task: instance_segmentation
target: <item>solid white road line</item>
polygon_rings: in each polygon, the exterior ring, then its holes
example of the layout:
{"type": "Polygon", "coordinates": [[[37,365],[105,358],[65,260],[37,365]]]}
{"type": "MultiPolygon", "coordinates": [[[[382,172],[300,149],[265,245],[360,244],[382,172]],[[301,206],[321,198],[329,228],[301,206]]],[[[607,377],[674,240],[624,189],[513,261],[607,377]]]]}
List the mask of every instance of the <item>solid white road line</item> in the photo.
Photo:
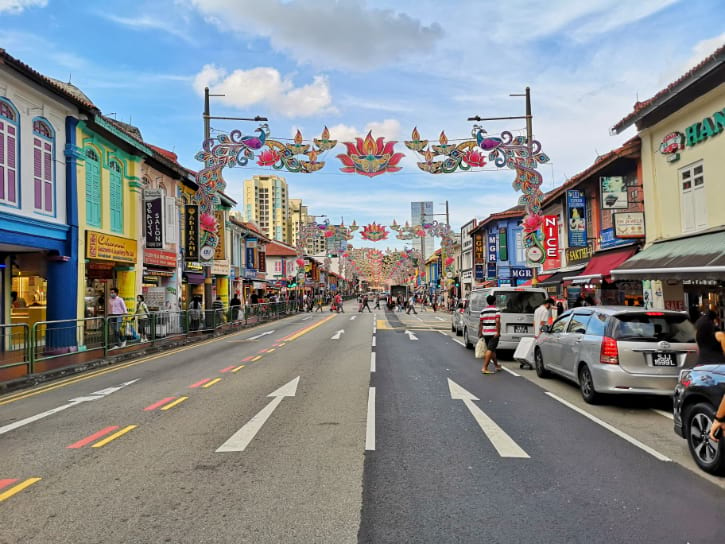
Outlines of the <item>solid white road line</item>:
{"type": "Polygon", "coordinates": [[[274,397],[270,403],[258,413],[246,424],[235,433],[223,444],[215,452],[236,452],[243,451],[256,435],[267,420],[285,397],[294,397],[300,378],[299,376],[267,396],[274,397]]]}
{"type": "Polygon", "coordinates": [[[658,414],[671,420],[674,420],[674,416],[673,413],[662,410],[656,409],[652,409],[652,411],[658,414]]]}
{"type": "Polygon", "coordinates": [[[373,352],[371,354],[371,360],[370,371],[372,372],[376,372],[376,354],[377,353],[373,352]]]}
{"type": "Polygon", "coordinates": [[[455,338],[452,338],[453,341],[459,344],[464,347],[465,347],[465,343],[462,341],[455,338]]]}
{"type": "Polygon", "coordinates": [[[375,395],[376,391],[375,387],[370,387],[369,392],[367,418],[365,449],[367,451],[374,451],[376,446],[375,445],[375,395]]]}
{"type": "Polygon", "coordinates": [[[502,369],[512,375],[518,377],[520,377],[520,374],[517,373],[502,365],[502,369]]]}
{"type": "Polygon", "coordinates": [[[629,435],[578,407],[550,392],[546,392],[547,395],[568,407],[587,418],[639,448],[661,461],[669,462],[672,460],[629,435]]]}

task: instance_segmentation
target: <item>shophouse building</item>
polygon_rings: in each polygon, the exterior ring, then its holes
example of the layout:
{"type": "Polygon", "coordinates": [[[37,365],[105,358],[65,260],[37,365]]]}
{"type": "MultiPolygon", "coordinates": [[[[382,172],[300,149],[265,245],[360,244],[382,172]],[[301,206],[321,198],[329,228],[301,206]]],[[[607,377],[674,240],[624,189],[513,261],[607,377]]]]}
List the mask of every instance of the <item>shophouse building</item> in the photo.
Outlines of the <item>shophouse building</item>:
{"type": "MultiPolygon", "coordinates": [[[[459,297],[468,298],[472,289],[473,284],[474,258],[474,239],[471,235],[472,230],[476,227],[477,223],[475,218],[462,226],[460,231],[461,247],[461,251],[459,269],[460,270],[458,278],[460,286],[460,290],[459,297]]],[[[484,248],[482,238],[480,244],[480,250],[484,248]]]]}
{"type": "Polygon", "coordinates": [[[648,100],[637,102],[631,112],[613,127],[612,132],[619,133],[634,125],[642,142],[642,177],[644,189],[646,236],[646,248],[614,270],[613,277],[623,280],[641,280],[645,282],[645,294],[650,305],[672,309],[697,311],[712,310],[724,318],[725,254],[725,207],[723,203],[725,160],[725,45],[648,100]]]}

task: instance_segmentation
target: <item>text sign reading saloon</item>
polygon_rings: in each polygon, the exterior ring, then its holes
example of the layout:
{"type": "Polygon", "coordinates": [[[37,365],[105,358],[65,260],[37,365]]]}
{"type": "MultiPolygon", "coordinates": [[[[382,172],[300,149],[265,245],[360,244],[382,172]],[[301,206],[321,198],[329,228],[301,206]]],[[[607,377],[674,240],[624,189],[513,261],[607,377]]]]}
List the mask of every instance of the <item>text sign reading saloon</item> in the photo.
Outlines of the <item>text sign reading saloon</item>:
{"type": "Polygon", "coordinates": [[[185,259],[188,261],[199,261],[199,228],[198,205],[188,204],[185,207],[185,227],[184,229],[186,237],[185,244],[185,259]]]}
{"type": "Polygon", "coordinates": [[[159,190],[144,190],[144,209],[145,215],[144,220],[145,228],[146,248],[159,249],[163,248],[163,222],[162,218],[163,200],[163,193],[159,190]]]}
{"type": "Polygon", "coordinates": [[[93,231],[86,231],[86,258],[90,259],[129,263],[135,263],[137,255],[137,241],[130,239],[105,234],[93,231]]]}

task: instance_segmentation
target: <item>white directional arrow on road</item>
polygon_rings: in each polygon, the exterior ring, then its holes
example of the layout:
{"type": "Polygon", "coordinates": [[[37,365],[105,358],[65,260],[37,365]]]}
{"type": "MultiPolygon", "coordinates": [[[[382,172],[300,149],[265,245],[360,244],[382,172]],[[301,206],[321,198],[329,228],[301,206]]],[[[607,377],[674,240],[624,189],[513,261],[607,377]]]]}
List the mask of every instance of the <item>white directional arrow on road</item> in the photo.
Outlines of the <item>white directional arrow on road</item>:
{"type": "Polygon", "coordinates": [[[502,429],[473,402],[479,400],[477,397],[448,378],[448,382],[451,398],[454,400],[461,400],[471,413],[476,421],[493,445],[501,457],[510,458],[529,458],[529,455],[502,429]]]}
{"type": "Polygon", "coordinates": [[[405,334],[407,334],[408,335],[410,340],[413,341],[417,341],[418,339],[413,332],[409,331],[410,330],[405,330],[405,334]]]}
{"type": "Polygon", "coordinates": [[[285,397],[294,397],[300,378],[299,376],[272,393],[267,397],[274,397],[272,401],[217,449],[216,452],[239,452],[244,450],[256,435],[270,416],[285,397]]]}
{"type": "Polygon", "coordinates": [[[341,336],[345,332],[344,329],[340,329],[342,330],[338,330],[331,338],[331,340],[339,340],[341,336]]]}
{"type": "Polygon", "coordinates": [[[354,315],[350,317],[350,321],[355,320],[357,316],[354,316],[354,315]]]}
{"type": "Polygon", "coordinates": [[[274,333],[276,331],[272,330],[270,331],[264,332],[252,337],[250,337],[246,340],[255,340],[264,337],[265,335],[269,335],[274,333]]]}

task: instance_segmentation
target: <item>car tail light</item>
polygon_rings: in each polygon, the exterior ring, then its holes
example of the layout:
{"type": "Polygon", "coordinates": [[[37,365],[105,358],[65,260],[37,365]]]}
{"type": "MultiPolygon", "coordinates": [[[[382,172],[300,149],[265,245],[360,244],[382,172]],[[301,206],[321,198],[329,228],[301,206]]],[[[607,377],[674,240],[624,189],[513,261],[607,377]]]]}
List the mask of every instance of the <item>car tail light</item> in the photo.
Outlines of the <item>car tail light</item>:
{"type": "Polygon", "coordinates": [[[664,312],[646,312],[645,314],[648,316],[663,316],[665,315],[664,312]]]}
{"type": "Polygon", "coordinates": [[[687,387],[692,383],[692,379],[691,372],[688,370],[684,370],[680,372],[679,383],[685,387],[687,387]]]}
{"type": "Polygon", "coordinates": [[[612,364],[616,365],[619,364],[618,354],[618,350],[617,341],[613,338],[604,336],[602,342],[600,356],[600,362],[603,364],[612,364]]]}

